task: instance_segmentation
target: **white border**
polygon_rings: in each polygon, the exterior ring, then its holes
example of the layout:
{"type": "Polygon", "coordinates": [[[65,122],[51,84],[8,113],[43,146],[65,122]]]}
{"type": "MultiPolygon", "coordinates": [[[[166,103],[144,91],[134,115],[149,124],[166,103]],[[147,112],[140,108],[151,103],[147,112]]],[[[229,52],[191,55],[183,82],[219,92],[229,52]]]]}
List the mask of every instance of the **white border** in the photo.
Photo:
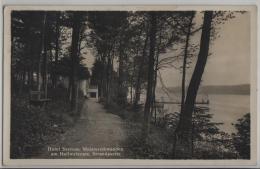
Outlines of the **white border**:
{"type": "MultiPolygon", "coordinates": [[[[188,163],[191,161],[195,165],[182,165],[175,160],[174,161],[174,165],[166,166],[169,160],[164,160],[164,164],[158,165],[153,165],[150,163],[156,160],[146,160],[146,165],[116,165],[118,162],[118,160],[114,161],[117,163],[110,163],[109,166],[107,164],[103,165],[95,165],[100,164],[101,160],[93,160],[89,161],[82,166],[76,165],[83,160],[48,160],[48,165],[39,166],[39,163],[34,160],[27,160],[26,164],[19,160],[15,160],[16,165],[11,167],[18,167],[22,165],[24,167],[51,167],[61,164],[56,167],[62,167],[61,166],[70,168],[71,167],[108,167],[112,168],[119,167],[148,167],[152,168],[161,167],[197,167],[244,167],[259,167],[259,145],[258,147],[258,165],[248,165],[243,162],[239,165],[231,164],[233,160],[221,160],[222,165],[217,164],[213,165],[205,164],[207,165],[201,165],[202,161],[198,160],[188,160],[184,161],[188,163]],[[151,164],[147,164],[147,162],[151,164]]],[[[96,4],[110,4],[108,5],[120,4],[120,9],[124,8],[126,4],[127,5],[132,4],[132,5],[137,4],[147,4],[157,6],[156,4],[161,4],[193,5],[228,5],[255,5],[259,6],[259,1],[255,1],[251,0],[250,1],[240,0],[235,0],[217,1],[213,0],[209,2],[205,0],[203,1],[197,1],[191,0],[183,1],[166,0],[158,1],[152,0],[154,1],[140,1],[134,0],[130,2],[124,1],[113,0],[108,2],[99,0],[94,2],[96,6],[96,4]]],[[[73,2],[69,0],[47,0],[43,1],[27,0],[21,0],[17,1],[13,0],[3,0],[3,5],[17,5],[19,1],[19,5],[32,5],[32,6],[41,4],[50,5],[84,5],[94,4],[91,1],[75,0],[73,2]]],[[[138,160],[125,160],[131,164],[136,164],[138,160]]],[[[259,69],[258,67],[257,82],[257,89],[259,86],[259,69]]],[[[259,65],[260,61],[256,57],[253,63],[259,65]]],[[[257,122],[258,130],[259,132],[260,122],[259,115],[257,117],[258,121],[257,122]]],[[[255,78],[257,76],[252,74],[256,71],[251,70],[251,78],[255,78]]],[[[39,160],[41,164],[45,164],[46,160],[39,160]]],[[[77,8],[82,9],[86,10],[86,8],[81,6],[77,6],[77,8]]],[[[71,9],[71,6],[63,6],[63,8],[71,9]]],[[[257,100],[257,110],[259,110],[259,100],[257,100]]],[[[259,42],[259,32],[257,35],[257,42],[259,42]]],[[[109,161],[107,160],[102,160],[102,164],[109,161]]],[[[260,140],[259,133],[257,139],[259,143],[260,140]]],[[[260,16],[259,11],[257,11],[258,19],[260,16]]],[[[57,8],[52,6],[48,6],[48,8],[57,8]]],[[[2,78],[2,66],[1,69],[1,73],[0,78],[2,78]]],[[[258,57],[259,55],[259,48],[257,48],[258,57]]],[[[259,31],[259,22],[257,22],[258,28],[259,31]]],[[[0,109],[2,105],[2,100],[1,99],[0,109]]],[[[256,37],[250,37],[256,40],[256,37]]],[[[215,163],[220,160],[214,160],[215,163]]],[[[2,87],[0,91],[2,95],[2,87]]],[[[259,96],[259,91],[256,95],[259,96]]],[[[1,29],[3,28],[1,23],[1,29]]],[[[212,161],[211,159],[206,161],[212,161]]],[[[0,117],[2,118],[2,113],[0,117]]],[[[180,161],[183,163],[183,160],[180,161]]],[[[2,44],[1,40],[0,44],[2,44]]],[[[252,93],[252,87],[251,90],[252,93]]]]}

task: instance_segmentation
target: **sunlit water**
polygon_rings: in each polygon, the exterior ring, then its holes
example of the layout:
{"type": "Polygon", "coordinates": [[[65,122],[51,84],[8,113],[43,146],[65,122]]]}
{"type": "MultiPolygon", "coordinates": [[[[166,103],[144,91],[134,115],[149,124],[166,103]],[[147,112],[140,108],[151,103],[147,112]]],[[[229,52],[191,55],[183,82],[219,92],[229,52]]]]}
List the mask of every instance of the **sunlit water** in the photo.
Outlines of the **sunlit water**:
{"type": "Polygon", "coordinates": [[[231,124],[234,123],[245,114],[250,112],[250,96],[248,95],[209,95],[210,104],[209,105],[210,111],[213,115],[212,121],[219,122],[223,122],[224,124],[219,128],[229,133],[235,132],[235,127],[231,124]]]}
{"type": "MultiPolygon", "coordinates": [[[[245,114],[250,112],[250,96],[248,95],[226,95],[222,94],[224,95],[207,95],[209,96],[202,95],[198,95],[197,100],[197,101],[201,101],[202,99],[207,100],[204,98],[209,98],[209,105],[202,105],[209,107],[209,114],[213,114],[212,121],[215,122],[220,122],[224,124],[219,126],[219,128],[223,131],[224,131],[230,134],[236,131],[235,127],[231,124],[236,122],[239,118],[242,118],[245,114]]],[[[162,93],[157,93],[156,97],[157,101],[172,101],[179,102],[180,100],[180,96],[175,94],[170,94],[170,99],[166,94],[162,93]]],[[[176,104],[164,104],[164,115],[168,113],[179,112],[180,110],[180,105],[176,104]]],[[[141,100],[144,101],[145,99],[145,95],[142,95],[141,100]]],[[[162,114],[160,115],[157,116],[162,116],[162,114]]]]}

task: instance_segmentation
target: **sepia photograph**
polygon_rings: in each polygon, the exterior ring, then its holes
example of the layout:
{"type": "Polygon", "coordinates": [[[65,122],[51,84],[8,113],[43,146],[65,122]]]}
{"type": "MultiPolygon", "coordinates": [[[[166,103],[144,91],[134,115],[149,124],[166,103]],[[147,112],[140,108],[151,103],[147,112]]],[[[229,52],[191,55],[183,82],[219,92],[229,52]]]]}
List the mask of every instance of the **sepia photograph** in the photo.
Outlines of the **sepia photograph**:
{"type": "Polygon", "coordinates": [[[10,49],[10,56],[6,56],[10,61],[10,87],[10,104],[8,141],[7,147],[10,160],[19,159],[116,159],[151,160],[252,160],[252,126],[251,122],[256,115],[251,105],[255,102],[252,93],[255,82],[252,73],[254,58],[252,51],[252,10],[203,9],[177,10],[132,9],[112,10],[68,10],[39,9],[20,10],[16,8],[9,11],[9,45],[5,46],[10,49]]]}

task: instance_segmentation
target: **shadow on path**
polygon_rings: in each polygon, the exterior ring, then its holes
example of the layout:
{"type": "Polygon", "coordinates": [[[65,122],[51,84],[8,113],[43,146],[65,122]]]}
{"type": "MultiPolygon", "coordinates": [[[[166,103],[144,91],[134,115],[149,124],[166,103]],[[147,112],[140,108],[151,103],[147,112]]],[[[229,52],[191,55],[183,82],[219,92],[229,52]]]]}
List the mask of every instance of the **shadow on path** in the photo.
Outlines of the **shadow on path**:
{"type": "Polygon", "coordinates": [[[74,158],[78,159],[83,158],[112,158],[116,159],[121,158],[125,158],[123,147],[122,147],[126,137],[124,129],[125,122],[118,116],[114,114],[108,113],[106,111],[101,104],[96,101],[97,100],[88,99],[84,104],[81,111],[81,117],[77,120],[76,124],[62,135],[59,140],[52,144],[44,148],[42,155],[38,158],[63,158],[74,158]]]}

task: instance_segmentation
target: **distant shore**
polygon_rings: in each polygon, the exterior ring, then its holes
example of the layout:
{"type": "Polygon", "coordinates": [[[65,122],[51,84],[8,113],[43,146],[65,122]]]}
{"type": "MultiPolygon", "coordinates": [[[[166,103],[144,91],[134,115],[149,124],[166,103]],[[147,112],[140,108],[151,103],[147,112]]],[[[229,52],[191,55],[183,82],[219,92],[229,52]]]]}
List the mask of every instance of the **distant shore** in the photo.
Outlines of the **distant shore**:
{"type": "MultiPolygon", "coordinates": [[[[239,85],[211,85],[201,86],[199,90],[199,94],[219,94],[224,95],[222,94],[243,95],[250,95],[250,84],[241,84],[239,85]]],[[[177,93],[181,93],[181,87],[168,87],[167,89],[171,92],[177,93]]],[[[160,88],[158,88],[158,90],[163,90],[160,88]]],[[[186,87],[186,91],[187,89],[189,87],[186,87]]]]}

